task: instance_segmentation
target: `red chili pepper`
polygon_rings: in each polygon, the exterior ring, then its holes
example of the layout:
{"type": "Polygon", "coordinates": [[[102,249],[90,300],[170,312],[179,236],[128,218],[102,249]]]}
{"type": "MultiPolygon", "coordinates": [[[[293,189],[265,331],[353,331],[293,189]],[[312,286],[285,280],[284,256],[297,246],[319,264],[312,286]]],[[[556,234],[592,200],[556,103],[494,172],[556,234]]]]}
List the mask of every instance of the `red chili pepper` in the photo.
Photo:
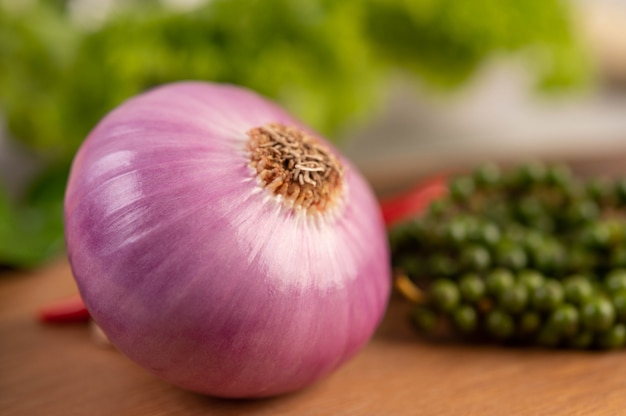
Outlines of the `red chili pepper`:
{"type": "Polygon", "coordinates": [[[410,190],[400,195],[384,200],[380,203],[385,223],[389,227],[397,223],[420,214],[425,211],[432,202],[447,194],[448,190],[447,177],[443,175],[426,180],[410,190]]]}
{"type": "Polygon", "coordinates": [[[38,318],[40,322],[49,323],[65,323],[86,322],[90,320],[90,315],[81,297],[77,294],[69,298],[45,306],[38,311],[38,318]]]}

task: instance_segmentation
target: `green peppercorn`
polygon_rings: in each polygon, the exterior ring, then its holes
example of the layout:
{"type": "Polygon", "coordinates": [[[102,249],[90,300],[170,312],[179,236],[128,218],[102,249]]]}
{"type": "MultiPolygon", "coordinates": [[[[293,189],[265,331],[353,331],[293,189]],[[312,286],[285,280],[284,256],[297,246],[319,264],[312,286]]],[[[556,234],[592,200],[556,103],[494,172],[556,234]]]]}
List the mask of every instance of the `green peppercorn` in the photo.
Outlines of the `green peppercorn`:
{"type": "Polygon", "coordinates": [[[566,279],[563,283],[565,294],[565,299],[573,304],[578,305],[591,298],[594,293],[594,289],[588,277],[580,275],[574,275],[566,279]]]}
{"type": "Polygon", "coordinates": [[[606,220],[605,223],[610,230],[610,234],[609,243],[612,245],[620,244],[625,241],[626,233],[626,227],[623,220],[618,220],[612,219],[610,220],[606,220]]]}
{"type": "Polygon", "coordinates": [[[438,317],[437,313],[430,308],[420,305],[414,308],[411,315],[412,321],[417,327],[420,330],[427,333],[432,333],[436,328],[438,321],[438,317]]]}
{"type": "Polygon", "coordinates": [[[566,257],[566,269],[572,272],[583,272],[588,271],[593,268],[596,264],[597,260],[595,255],[591,251],[584,247],[580,245],[574,245],[568,249],[566,257]]]}
{"type": "Polygon", "coordinates": [[[553,233],[556,228],[556,224],[553,218],[547,215],[542,215],[534,218],[530,226],[545,233],[553,233]]]}
{"type": "Polygon", "coordinates": [[[626,326],[623,324],[616,324],[611,327],[605,332],[598,335],[597,341],[600,348],[615,349],[623,347],[626,343],[626,326]]]}
{"type": "Polygon", "coordinates": [[[611,183],[605,178],[594,178],[587,183],[587,195],[597,202],[601,203],[609,199],[612,191],[611,187],[611,183]]]}
{"type": "Polygon", "coordinates": [[[498,166],[494,164],[483,164],[475,169],[473,175],[476,185],[481,188],[490,188],[498,184],[501,178],[501,174],[500,170],[498,166]]]}
{"type": "Polygon", "coordinates": [[[626,246],[620,245],[613,248],[610,255],[610,263],[612,267],[621,267],[626,268],[626,246]]]}
{"type": "Polygon", "coordinates": [[[527,228],[517,223],[513,222],[506,226],[503,230],[503,235],[501,243],[495,248],[498,249],[511,248],[519,245],[523,245],[526,239],[527,232],[527,228]]]}
{"type": "Polygon", "coordinates": [[[546,279],[545,283],[531,292],[531,301],[533,306],[539,311],[551,311],[561,304],[564,298],[564,291],[560,282],[553,279],[546,279]]]}
{"type": "Polygon", "coordinates": [[[445,198],[441,198],[431,202],[428,208],[428,216],[435,219],[439,218],[449,209],[450,205],[449,201],[445,198]]]}
{"type": "Polygon", "coordinates": [[[421,275],[424,268],[424,265],[422,259],[416,256],[402,256],[398,261],[397,266],[406,274],[411,277],[417,277],[421,275]]]}
{"type": "Polygon", "coordinates": [[[533,291],[544,284],[545,280],[544,276],[536,270],[523,270],[518,273],[517,277],[518,283],[525,285],[529,292],[533,291]]]}
{"type": "Polygon", "coordinates": [[[621,322],[626,322],[626,289],[621,289],[616,291],[611,294],[611,299],[613,304],[614,310],[615,308],[616,319],[621,322]]]}
{"type": "Polygon", "coordinates": [[[579,181],[574,177],[571,182],[562,190],[563,201],[566,207],[570,207],[576,204],[584,199],[590,199],[586,197],[586,188],[584,182],[579,181]]]}
{"type": "Polygon", "coordinates": [[[532,252],[533,261],[537,269],[550,273],[560,273],[565,268],[566,258],[566,254],[564,249],[560,244],[552,242],[547,242],[544,246],[532,252]]]}
{"type": "Polygon", "coordinates": [[[494,309],[487,313],[485,324],[487,329],[490,334],[499,339],[505,339],[510,337],[514,334],[515,328],[515,323],[512,316],[504,311],[498,309],[494,309]]]}
{"type": "Polygon", "coordinates": [[[546,179],[548,172],[545,165],[538,161],[534,161],[521,166],[517,172],[517,183],[522,186],[530,186],[539,184],[543,183],[546,179]]]}
{"type": "Polygon", "coordinates": [[[519,330],[522,335],[526,335],[535,333],[541,327],[542,319],[539,313],[531,311],[527,311],[522,314],[519,319],[519,330]]]}
{"type": "Polygon", "coordinates": [[[496,249],[496,261],[498,265],[515,270],[519,270],[527,266],[528,259],[526,253],[520,246],[514,245],[508,245],[504,244],[506,245],[502,245],[496,249]]]}
{"type": "Polygon", "coordinates": [[[439,246],[445,239],[442,225],[440,220],[425,218],[423,221],[423,223],[419,242],[422,247],[430,247],[439,246]]]}
{"type": "Polygon", "coordinates": [[[462,305],[454,310],[452,315],[454,324],[460,331],[464,333],[468,333],[472,332],[476,329],[478,320],[477,312],[472,306],[466,305],[462,305]]]}
{"type": "Polygon", "coordinates": [[[546,243],[546,238],[545,234],[536,230],[532,229],[526,232],[523,240],[521,243],[525,249],[531,252],[544,247],[546,243]]]}
{"type": "Polygon", "coordinates": [[[429,228],[431,225],[428,221],[423,218],[418,218],[394,228],[392,236],[397,236],[400,244],[419,244],[429,232],[429,228]]]}
{"type": "Polygon", "coordinates": [[[570,205],[565,213],[566,218],[571,224],[587,223],[594,220],[598,218],[600,211],[597,205],[594,201],[590,200],[577,201],[577,202],[570,205]]]}
{"type": "Polygon", "coordinates": [[[551,314],[549,320],[551,326],[560,334],[566,336],[572,336],[577,332],[579,323],[579,314],[578,310],[574,305],[568,304],[561,304],[551,314]]]}
{"type": "Polygon", "coordinates": [[[477,271],[481,271],[485,270],[489,267],[491,260],[489,252],[486,248],[480,245],[472,244],[463,249],[461,253],[461,264],[469,270],[477,271]]]}
{"type": "Polygon", "coordinates": [[[486,287],[485,283],[481,277],[477,274],[473,273],[469,273],[462,276],[459,280],[459,287],[461,294],[462,298],[468,302],[475,303],[481,300],[485,295],[486,291],[486,287]]]}
{"type": "Polygon", "coordinates": [[[608,246],[611,240],[612,231],[610,226],[608,224],[601,222],[597,222],[584,229],[581,235],[581,240],[583,244],[589,247],[594,248],[599,248],[608,246]]]}
{"type": "Polygon", "coordinates": [[[568,166],[564,165],[556,165],[549,167],[546,175],[546,179],[549,184],[557,187],[563,189],[569,185],[573,181],[573,177],[571,171],[568,166]]]}
{"type": "Polygon", "coordinates": [[[554,326],[549,323],[547,323],[540,328],[536,335],[536,339],[535,340],[537,344],[546,347],[555,347],[560,344],[561,338],[560,332],[554,326]]]}
{"type": "Polygon", "coordinates": [[[458,304],[460,300],[460,292],[458,287],[452,280],[440,278],[433,281],[429,291],[429,295],[433,305],[439,310],[447,312],[452,311],[458,304]]]}
{"type": "Polygon", "coordinates": [[[621,204],[622,204],[626,203],[626,178],[620,178],[615,184],[615,190],[614,190],[617,201],[621,204]]]}
{"type": "Polygon", "coordinates": [[[392,253],[396,253],[403,245],[407,244],[407,240],[411,237],[409,233],[404,229],[400,227],[396,227],[389,232],[389,240],[390,246],[392,253]]]}
{"type": "Polygon", "coordinates": [[[431,274],[435,276],[451,276],[457,273],[458,268],[456,263],[449,255],[442,253],[437,253],[432,255],[428,262],[429,269],[431,274]]]}
{"type": "Polygon", "coordinates": [[[479,327],[498,339],[516,338],[521,341],[532,341],[545,346],[568,346],[574,348],[615,348],[626,345],[626,214],[626,178],[610,183],[605,180],[580,181],[574,177],[566,166],[545,166],[538,161],[503,174],[495,164],[477,167],[472,174],[455,178],[449,184],[449,196],[432,203],[427,214],[394,228],[389,235],[394,267],[400,268],[413,280],[427,287],[427,304],[416,308],[412,314],[413,323],[424,330],[445,329],[437,324],[445,319],[452,325],[445,328],[463,333],[477,332],[479,327]]]}
{"type": "Polygon", "coordinates": [[[581,308],[581,320],[586,329],[599,332],[608,330],[613,325],[615,318],[615,310],[612,303],[606,299],[597,297],[584,302],[581,308]]]}
{"type": "Polygon", "coordinates": [[[476,234],[477,234],[477,241],[489,247],[493,247],[499,242],[501,238],[501,234],[500,230],[496,224],[492,223],[485,223],[478,227],[476,234]]]}
{"type": "Polygon", "coordinates": [[[533,224],[538,218],[546,215],[545,209],[540,201],[536,197],[532,196],[528,196],[519,201],[517,208],[518,214],[521,220],[528,224],[533,224]]]}
{"type": "Polygon", "coordinates": [[[448,240],[454,244],[459,244],[463,243],[468,240],[470,231],[467,222],[461,218],[457,217],[449,221],[445,226],[445,233],[448,240]]]}
{"type": "Polygon", "coordinates": [[[467,231],[468,239],[473,241],[477,239],[478,231],[483,220],[476,216],[472,215],[463,215],[461,217],[467,227],[467,231]]]}
{"type": "Polygon", "coordinates": [[[467,176],[460,176],[452,180],[449,185],[449,191],[452,198],[458,201],[465,201],[468,197],[472,195],[475,190],[475,185],[474,181],[471,177],[467,176]]]}
{"type": "Polygon", "coordinates": [[[495,201],[491,201],[484,207],[484,211],[482,213],[486,219],[501,224],[505,224],[511,221],[512,214],[511,210],[509,206],[506,202],[497,200],[495,201]]]}
{"type": "Polygon", "coordinates": [[[513,273],[506,269],[496,269],[488,274],[485,281],[488,292],[494,296],[498,297],[506,290],[514,286],[515,280],[513,273]]]}
{"type": "Polygon", "coordinates": [[[613,269],[606,277],[606,286],[609,291],[614,292],[619,290],[626,289],[626,269],[613,269]]]}
{"type": "Polygon", "coordinates": [[[567,342],[570,347],[578,349],[587,349],[593,344],[594,340],[594,333],[590,331],[582,331],[569,338],[568,338],[567,342]]]}
{"type": "Polygon", "coordinates": [[[528,290],[525,285],[518,283],[502,291],[499,297],[499,307],[503,310],[515,314],[522,312],[526,307],[528,299],[528,290]]]}

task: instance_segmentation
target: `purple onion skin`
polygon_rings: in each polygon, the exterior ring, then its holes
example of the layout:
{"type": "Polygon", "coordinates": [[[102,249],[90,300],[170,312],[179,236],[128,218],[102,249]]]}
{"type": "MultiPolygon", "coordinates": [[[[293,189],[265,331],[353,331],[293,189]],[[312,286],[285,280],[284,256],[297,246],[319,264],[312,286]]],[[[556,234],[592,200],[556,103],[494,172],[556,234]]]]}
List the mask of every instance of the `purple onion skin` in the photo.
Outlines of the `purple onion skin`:
{"type": "Polygon", "coordinates": [[[214,396],[235,398],[272,396],[298,390],[336,370],[364,346],[383,317],[390,291],[390,263],[385,229],[378,204],[368,185],[349,161],[337,154],[344,166],[344,199],[333,212],[313,220],[280,202],[274,195],[261,187],[250,166],[245,146],[248,130],[275,121],[315,134],[285,112],[254,93],[233,86],[191,82],[166,85],[129,100],[106,116],[88,136],[74,159],[65,199],[65,235],[70,263],[81,294],[91,315],[117,348],[134,361],[160,377],[183,388],[214,396]]]}

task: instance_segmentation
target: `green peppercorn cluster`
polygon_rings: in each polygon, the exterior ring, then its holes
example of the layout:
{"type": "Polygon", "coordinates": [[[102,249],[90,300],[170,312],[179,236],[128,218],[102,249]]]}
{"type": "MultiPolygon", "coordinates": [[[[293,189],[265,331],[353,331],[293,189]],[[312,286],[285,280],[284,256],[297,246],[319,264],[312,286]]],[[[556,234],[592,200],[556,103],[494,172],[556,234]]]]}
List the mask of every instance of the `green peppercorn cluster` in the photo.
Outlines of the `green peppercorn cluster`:
{"type": "Polygon", "coordinates": [[[400,275],[407,277],[424,295],[413,311],[412,319],[420,330],[435,333],[450,332],[505,342],[558,347],[605,349],[623,347],[626,343],[626,189],[626,180],[577,179],[565,165],[549,166],[535,162],[505,172],[495,165],[480,166],[470,174],[456,177],[450,181],[448,196],[432,203],[425,215],[395,227],[390,234],[394,266],[400,275]]]}

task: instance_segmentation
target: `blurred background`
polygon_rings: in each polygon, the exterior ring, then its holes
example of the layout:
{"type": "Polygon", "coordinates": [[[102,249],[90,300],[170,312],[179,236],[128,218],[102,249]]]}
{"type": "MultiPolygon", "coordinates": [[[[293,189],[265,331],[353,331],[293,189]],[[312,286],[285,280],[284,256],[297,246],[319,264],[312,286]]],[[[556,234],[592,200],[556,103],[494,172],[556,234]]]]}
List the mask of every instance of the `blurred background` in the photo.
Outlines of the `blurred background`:
{"type": "Polygon", "coordinates": [[[0,265],[19,268],[34,268],[63,251],[62,198],[71,159],[85,136],[103,115],[130,96],[160,84],[186,78],[233,83],[251,88],[275,100],[336,143],[359,166],[381,196],[409,186],[416,178],[442,170],[454,169],[487,160],[510,161],[536,158],[568,160],[626,155],[626,0],[529,0],[510,2],[496,0],[453,1],[435,0],[0,0],[0,265]]]}

